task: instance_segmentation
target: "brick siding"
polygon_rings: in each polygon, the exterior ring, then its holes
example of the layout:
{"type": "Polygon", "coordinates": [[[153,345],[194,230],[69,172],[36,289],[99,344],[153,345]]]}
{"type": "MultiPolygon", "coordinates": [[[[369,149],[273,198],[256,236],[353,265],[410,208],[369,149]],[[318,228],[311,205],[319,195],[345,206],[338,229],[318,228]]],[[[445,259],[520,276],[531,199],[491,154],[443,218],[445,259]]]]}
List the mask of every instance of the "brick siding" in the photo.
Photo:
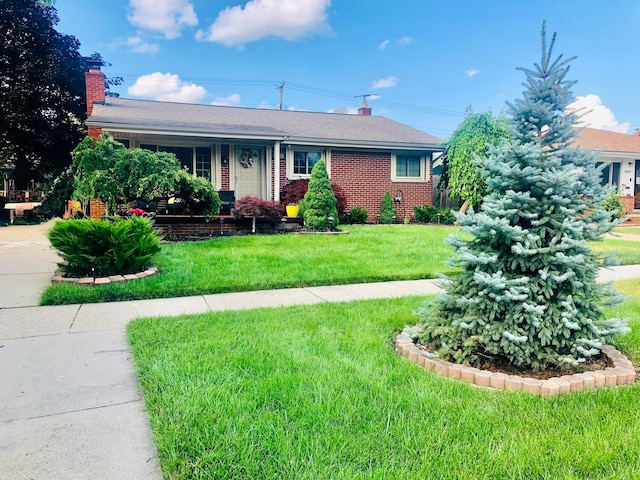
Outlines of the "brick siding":
{"type": "Polygon", "coordinates": [[[399,204],[395,204],[399,223],[407,216],[412,217],[414,206],[422,206],[426,204],[432,204],[433,192],[433,185],[430,172],[430,180],[424,183],[414,182],[391,182],[391,152],[331,151],[331,181],[336,183],[343,187],[347,196],[347,211],[355,207],[364,207],[369,213],[368,221],[377,221],[382,200],[387,190],[393,198],[398,193],[402,192],[402,200],[399,204]]]}
{"type": "Polygon", "coordinates": [[[632,196],[620,196],[619,199],[624,208],[624,210],[625,214],[629,214],[633,213],[634,209],[634,204],[635,198],[632,196]]]}

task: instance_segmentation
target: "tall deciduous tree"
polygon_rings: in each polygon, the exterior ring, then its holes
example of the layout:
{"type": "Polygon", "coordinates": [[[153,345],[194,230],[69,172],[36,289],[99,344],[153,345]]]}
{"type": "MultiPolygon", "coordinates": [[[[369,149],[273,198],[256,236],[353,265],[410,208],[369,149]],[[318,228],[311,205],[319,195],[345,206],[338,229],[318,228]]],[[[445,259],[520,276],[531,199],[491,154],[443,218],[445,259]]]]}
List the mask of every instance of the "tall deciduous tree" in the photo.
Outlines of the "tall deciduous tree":
{"type": "Polygon", "coordinates": [[[552,57],[555,35],[547,50],[545,27],[543,23],[541,62],[532,69],[521,69],[526,75],[524,97],[509,105],[512,140],[490,150],[484,162],[489,193],[484,199],[481,212],[459,215],[459,223],[474,237],[470,240],[450,239],[456,251],[455,264],[462,268],[462,274],[450,279],[435,309],[424,317],[425,325],[424,342],[436,344],[442,356],[478,367],[488,361],[505,366],[536,369],[560,369],[577,365],[599,354],[604,343],[613,336],[629,330],[622,319],[603,319],[603,305],[617,301],[616,295],[608,286],[596,284],[599,266],[609,262],[591,251],[586,242],[600,239],[615,226],[603,206],[610,193],[610,188],[601,186],[594,153],[571,147],[576,116],[564,112],[573,99],[571,88],[575,82],[566,80],[570,59],[552,57]]]}
{"type": "Polygon", "coordinates": [[[19,181],[31,179],[42,180],[47,172],[59,172],[71,163],[70,153],[84,136],[83,125],[86,115],[84,77],[85,63],[79,52],[79,42],[75,37],[58,33],[54,27],[59,21],[54,7],[35,0],[0,0],[0,164],[9,163],[15,165],[14,177],[19,181]]]}
{"type": "Polygon", "coordinates": [[[501,118],[493,118],[490,112],[475,114],[468,108],[466,117],[446,143],[444,152],[442,182],[450,191],[450,195],[463,201],[461,212],[464,213],[468,207],[477,204],[486,193],[486,183],[484,174],[479,163],[480,159],[487,156],[489,145],[497,146],[504,139],[508,138],[505,119],[501,118]]]}

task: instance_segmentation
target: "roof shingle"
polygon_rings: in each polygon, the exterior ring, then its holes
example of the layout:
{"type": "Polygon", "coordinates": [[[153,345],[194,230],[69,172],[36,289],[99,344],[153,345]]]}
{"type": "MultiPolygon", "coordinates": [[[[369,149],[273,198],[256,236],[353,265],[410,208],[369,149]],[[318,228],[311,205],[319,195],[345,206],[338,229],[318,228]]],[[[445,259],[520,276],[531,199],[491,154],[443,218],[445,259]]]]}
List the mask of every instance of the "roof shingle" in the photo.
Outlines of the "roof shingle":
{"type": "Polygon", "coordinates": [[[150,132],[195,132],[220,136],[253,134],[258,138],[276,138],[288,137],[289,141],[313,140],[327,143],[373,145],[403,145],[419,147],[432,147],[441,144],[441,139],[385,117],[263,109],[163,102],[114,98],[108,98],[105,105],[95,104],[87,124],[93,127],[138,129],[150,132]]]}
{"type": "Polygon", "coordinates": [[[578,132],[578,136],[574,141],[574,145],[580,148],[587,149],[591,149],[610,152],[638,153],[640,156],[640,135],[634,134],[627,134],[591,128],[583,128],[578,132]]]}

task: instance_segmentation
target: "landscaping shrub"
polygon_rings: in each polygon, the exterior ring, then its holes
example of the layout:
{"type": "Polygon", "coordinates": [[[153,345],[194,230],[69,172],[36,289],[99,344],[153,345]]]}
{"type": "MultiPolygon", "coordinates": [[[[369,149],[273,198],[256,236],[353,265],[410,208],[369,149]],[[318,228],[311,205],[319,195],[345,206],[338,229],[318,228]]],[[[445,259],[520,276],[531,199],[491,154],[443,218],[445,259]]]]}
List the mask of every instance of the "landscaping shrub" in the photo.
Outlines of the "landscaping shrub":
{"type": "Polygon", "coordinates": [[[604,202],[604,206],[605,210],[611,213],[613,219],[619,219],[623,217],[625,212],[624,207],[620,201],[617,192],[613,191],[608,199],[604,202]]]}
{"type": "Polygon", "coordinates": [[[248,217],[252,217],[260,219],[267,222],[274,223],[280,222],[284,214],[281,204],[279,202],[269,201],[256,197],[247,196],[237,200],[235,205],[234,214],[237,218],[248,217]]]}
{"type": "Polygon", "coordinates": [[[332,191],[324,161],[317,162],[313,168],[308,190],[304,197],[301,207],[304,220],[307,227],[314,230],[325,230],[337,227],[339,222],[338,213],[336,206],[336,197],[332,191]]]}
{"type": "Polygon", "coordinates": [[[99,277],[136,273],[148,266],[151,258],[160,251],[160,237],[148,219],[134,216],[128,219],[90,220],[92,219],[79,220],[73,219],[56,222],[48,234],[50,242],[64,260],[59,266],[66,275],[72,277],[92,276],[99,277]]]}
{"type": "Polygon", "coordinates": [[[75,180],[75,196],[85,204],[91,199],[98,198],[106,205],[108,214],[115,212],[118,204],[127,203],[140,198],[145,198],[150,201],[171,197],[182,198],[186,213],[214,216],[219,213],[221,204],[218,194],[212,184],[203,178],[194,176],[183,170],[175,155],[165,152],[154,152],[144,149],[127,149],[121,143],[111,140],[107,135],[98,139],[86,137],[74,150],[72,168],[75,180]]]}
{"type": "Polygon", "coordinates": [[[414,208],[414,216],[416,220],[420,223],[437,223],[439,210],[435,206],[427,204],[421,207],[416,205],[414,208]]]}
{"type": "MultiPolygon", "coordinates": [[[[292,203],[300,204],[308,190],[309,179],[299,179],[288,182],[281,190],[281,194],[280,196],[282,204],[285,206],[292,203]]],[[[330,181],[331,188],[336,198],[336,208],[340,217],[341,217],[345,214],[347,206],[347,196],[345,190],[338,184],[330,181]]]]}
{"type": "Polygon", "coordinates": [[[352,224],[365,224],[368,217],[368,212],[365,208],[359,207],[355,207],[349,211],[348,216],[349,222],[352,224]]]}
{"type": "Polygon", "coordinates": [[[452,225],[455,223],[456,219],[455,215],[452,210],[453,209],[447,208],[440,211],[440,223],[446,225],[452,225]]]}
{"type": "Polygon", "coordinates": [[[395,222],[397,215],[393,201],[389,192],[386,192],[381,203],[381,207],[379,215],[379,223],[384,224],[390,224],[395,222]]]}

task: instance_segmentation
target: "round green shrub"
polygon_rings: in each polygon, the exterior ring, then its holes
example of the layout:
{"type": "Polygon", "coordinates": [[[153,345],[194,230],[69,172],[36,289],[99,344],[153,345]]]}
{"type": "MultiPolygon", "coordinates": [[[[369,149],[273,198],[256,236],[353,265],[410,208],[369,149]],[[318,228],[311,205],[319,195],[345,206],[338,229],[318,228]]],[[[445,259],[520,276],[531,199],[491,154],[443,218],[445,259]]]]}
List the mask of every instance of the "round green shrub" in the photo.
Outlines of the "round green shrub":
{"type": "Polygon", "coordinates": [[[351,224],[365,224],[368,217],[368,212],[365,208],[359,207],[354,207],[349,211],[348,216],[349,220],[351,224]]]}
{"type": "Polygon", "coordinates": [[[160,251],[160,236],[149,220],[145,218],[134,216],[126,219],[116,218],[105,220],[80,219],[59,220],[48,233],[50,242],[64,260],[59,266],[66,276],[73,277],[93,276],[100,277],[137,273],[147,267],[152,257],[160,251]]]}

